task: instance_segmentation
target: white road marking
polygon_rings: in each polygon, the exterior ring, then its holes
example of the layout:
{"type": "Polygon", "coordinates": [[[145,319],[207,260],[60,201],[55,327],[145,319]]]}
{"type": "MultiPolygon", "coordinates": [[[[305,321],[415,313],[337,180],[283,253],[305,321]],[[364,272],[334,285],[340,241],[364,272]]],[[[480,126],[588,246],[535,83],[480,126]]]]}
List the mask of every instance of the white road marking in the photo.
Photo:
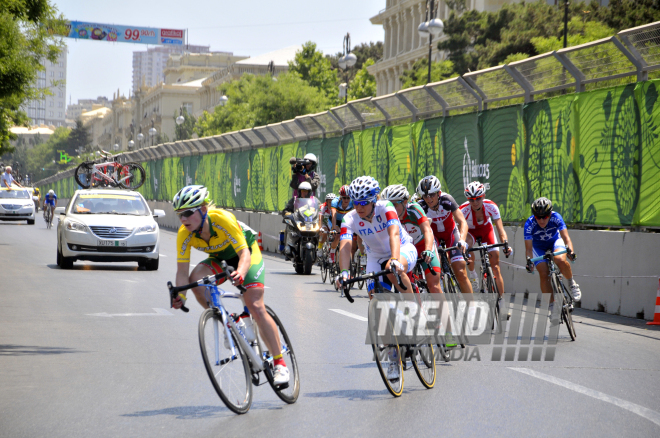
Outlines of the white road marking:
{"type": "Polygon", "coordinates": [[[158,308],[152,308],[157,313],[135,313],[113,314],[109,314],[105,312],[92,314],[87,314],[87,316],[109,317],[132,316],[173,316],[173,314],[166,309],[158,308]]]}
{"type": "Polygon", "coordinates": [[[348,317],[362,321],[366,322],[369,320],[366,318],[352,313],[339,309],[329,309],[329,310],[348,317]]]}
{"type": "Polygon", "coordinates": [[[122,281],[124,281],[134,283],[138,283],[138,281],[125,279],[122,279],[122,281]]]}
{"type": "Polygon", "coordinates": [[[169,257],[167,255],[163,254],[159,254],[160,257],[169,257]]]}
{"type": "Polygon", "coordinates": [[[509,369],[538,378],[588,396],[620,407],[640,416],[660,426],[660,413],[639,405],[595,390],[561,379],[532,370],[528,368],[516,368],[510,367],[509,369]]]}

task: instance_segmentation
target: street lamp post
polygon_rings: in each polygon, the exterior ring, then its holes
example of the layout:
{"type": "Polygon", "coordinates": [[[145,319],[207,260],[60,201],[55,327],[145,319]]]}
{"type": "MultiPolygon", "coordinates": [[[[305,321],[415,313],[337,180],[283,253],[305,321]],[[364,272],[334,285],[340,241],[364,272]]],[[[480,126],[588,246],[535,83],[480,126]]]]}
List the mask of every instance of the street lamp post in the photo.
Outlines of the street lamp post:
{"type": "Polygon", "coordinates": [[[140,125],[140,129],[139,132],[137,136],[138,142],[138,149],[142,148],[143,146],[142,142],[144,138],[144,134],[142,134],[142,128],[140,125]]]}
{"type": "Polygon", "coordinates": [[[351,53],[350,44],[350,35],[351,34],[347,33],[343,40],[343,56],[340,58],[338,63],[340,68],[346,72],[346,82],[340,85],[340,97],[345,94],[345,104],[348,100],[348,88],[349,76],[347,70],[356,64],[357,58],[355,54],[351,53]]]}
{"type": "Polygon", "coordinates": [[[154,146],[153,145],[154,138],[157,133],[157,131],[154,126],[154,120],[152,119],[151,123],[152,125],[148,132],[150,137],[150,146],[154,146]]]}
{"type": "Polygon", "coordinates": [[[223,94],[219,99],[219,104],[220,106],[224,106],[226,105],[228,101],[228,97],[227,96],[223,94]]]}
{"type": "Polygon", "coordinates": [[[184,107],[180,107],[180,112],[179,116],[175,119],[177,126],[178,136],[177,134],[178,140],[182,140],[181,130],[181,126],[185,121],[185,119],[182,112],[184,107]]]}
{"type": "Polygon", "coordinates": [[[443,33],[444,25],[440,19],[436,17],[437,13],[437,5],[435,5],[434,0],[427,0],[427,6],[426,21],[422,23],[418,26],[418,32],[421,38],[429,36],[428,68],[427,83],[431,83],[431,68],[432,46],[433,36],[437,37],[443,33]]]}

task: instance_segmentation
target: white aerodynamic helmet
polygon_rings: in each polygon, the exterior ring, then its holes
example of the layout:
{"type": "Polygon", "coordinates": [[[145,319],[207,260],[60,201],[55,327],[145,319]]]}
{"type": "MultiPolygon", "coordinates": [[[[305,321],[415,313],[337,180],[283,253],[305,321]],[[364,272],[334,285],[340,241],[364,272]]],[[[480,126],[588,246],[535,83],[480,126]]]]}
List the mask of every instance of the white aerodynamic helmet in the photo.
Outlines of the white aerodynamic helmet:
{"type": "Polygon", "coordinates": [[[298,190],[305,190],[312,191],[312,187],[310,183],[306,181],[303,182],[298,185],[298,190]]]}
{"type": "Polygon", "coordinates": [[[371,176],[361,176],[352,181],[349,187],[349,197],[354,201],[366,201],[375,202],[380,191],[379,183],[371,176]]]}
{"type": "Polygon", "coordinates": [[[50,189],[52,190],[49,190],[48,194],[53,195],[54,194],[54,190],[50,189]]]}
{"type": "Polygon", "coordinates": [[[410,199],[410,202],[417,203],[421,198],[418,193],[414,192],[410,199]]]}
{"type": "Polygon", "coordinates": [[[306,160],[312,161],[315,165],[319,163],[318,162],[316,155],[312,153],[309,153],[305,155],[304,158],[306,160]]]}
{"type": "Polygon", "coordinates": [[[419,195],[422,196],[441,192],[441,185],[440,181],[436,176],[431,175],[423,178],[419,183],[416,190],[419,195]]]}
{"type": "Polygon", "coordinates": [[[394,201],[406,201],[411,197],[407,189],[404,185],[398,184],[396,185],[391,185],[385,188],[381,193],[381,199],[385,200],[394,201]]]}
{"type": "Polygon", "coordinates": [[[332,193],[328,193],[325,198],[326,201],[331,201],[337,198],[336,194],[332,193]]]}
{"type": "Polygon", "coordinates": [[[477,181],[472,181],[474,182],[469,183],[464,192],[467,199],[468,198],[474,198],[481,197],[485,195],[485,186],[481,183],[477,181]]]}

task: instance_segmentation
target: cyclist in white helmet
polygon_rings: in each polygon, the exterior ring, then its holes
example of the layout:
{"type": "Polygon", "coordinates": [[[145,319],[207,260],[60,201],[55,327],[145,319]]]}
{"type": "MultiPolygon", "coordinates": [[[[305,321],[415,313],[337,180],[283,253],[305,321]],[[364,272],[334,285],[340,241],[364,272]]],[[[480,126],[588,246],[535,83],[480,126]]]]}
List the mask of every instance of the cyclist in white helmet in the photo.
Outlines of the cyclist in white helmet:
{"type": "Polygon", "coordinates": [[[328,193],[325,198],[325,202],[320,206],[319,211],[320,230],[321,232],[318,247],[317,257],[321,257],[322,253],[322,248],[328,237],[328,232],[332,229],[331,220],[332,216],[331,207],[330,207],[332,202],[337,196],[333,193],[328,193]]]}
{"type": "Polygon", "coordinates": [[[421,179],[417,187],[417,192],[423,199],[419,202],[431,223],[431,227],[438,243],[444,242],[446,247],[460,246],[462,251],[455,250],[450,252],[449,257],[456,278],[463,293],[472,293],[472,288],[466,272],[466,264],[462,254],[467,248],[466,238],[468,230],[467,222],[454,198],[450,195],[441,191],[441,184],[437,177],[431,175],[421,179]]]}
{"type": "MultiPolygon", "coordinates": [[[[467,239],[468,246],[472,247],[478,238],[484,243],[488,245],[497,243],[495,239],[494,228],[497,228],[500,242],[509,240],[503,226],[498,206],[492,201],[485,198],[486,187],[480,181],[475,181],[468,184],[464,193],[468,201],[461,205],[460,208],[467,222],[469,228],[467,239]]],[[[490,248],[489,257],[500,298],[504,292],[504,285],[499,264],[499,248],[490,248]]],[[[473,251],[470,256],[468,275],[474,288],[478,287],[477,282],[477,275],[475,271],[475,259],[473,251]]],[[[509,247],[505,255],[509,255],[514,251],[509,247]]]]}
{"type": "Polygon", "coordinates": [[[430,293],[441,293],[440,278],[441,267],[435,239],[427,217],[423,210],[417,203],[409,202],[410,195],[406,187],[402,185],[392,185],[385,188],[380,195],[381,199],[392,203],[397,212],[399,219],[406,230],[411,237],[419,255],[423,258],[421,261],[428,287],[430,293]],[[431,274],[430,269],[437,273],[435,275],[431,274]]]}

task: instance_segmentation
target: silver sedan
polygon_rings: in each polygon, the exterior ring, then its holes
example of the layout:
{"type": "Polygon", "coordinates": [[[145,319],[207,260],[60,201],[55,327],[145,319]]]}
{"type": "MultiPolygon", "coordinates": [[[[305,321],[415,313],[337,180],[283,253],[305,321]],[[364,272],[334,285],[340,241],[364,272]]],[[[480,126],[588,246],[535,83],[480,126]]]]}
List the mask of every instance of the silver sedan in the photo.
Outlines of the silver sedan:
{"type": "Polygon", "coordinates": [[[57,229],[57,264],[64,269],[71,269],[75,260],[84,260],[102,262],[122,262],[133,261],[147,270],[157,270],[159,263],[159,227],[154,218],[165,216],[164,211],[155,209],[152,213],[141,194],[133,191],[107,189],[77,190],[66,206],[55,208],[55,217],[59,217],[57,229]]]}

